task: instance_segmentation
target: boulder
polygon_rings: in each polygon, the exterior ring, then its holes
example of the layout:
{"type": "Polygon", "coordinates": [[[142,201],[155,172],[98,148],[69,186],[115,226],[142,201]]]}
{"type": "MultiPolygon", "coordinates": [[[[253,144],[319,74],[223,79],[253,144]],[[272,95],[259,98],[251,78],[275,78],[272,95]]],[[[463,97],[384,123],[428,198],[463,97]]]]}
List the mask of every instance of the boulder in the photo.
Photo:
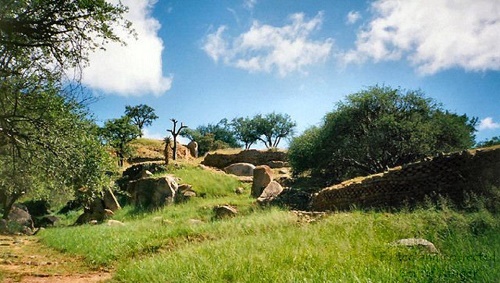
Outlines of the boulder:
{"type": "Polygon", "coordinates": [[[391,245],[396,246],[417,247],[421,247],[428,251],[430,253],[439,253],[439,252],[433,243],[425,239],[419,238],[408,238],[406,239],[401,239],[392,243],[391,244],[391,245]]]}
{"type": "Polygon", "coordinates": [[[141,179],[129,182],[127,187],[127,191],[131,196],[131,203],[136,206],[148,209],[152,209],[159,208],[165,205],[172,204],[174,200],[178,185],[174,178],[170,176],[165,176],[167,177],[147,178],[141,179]]]}
{"type": "Polygon", "coordinates": [[[111,188],[107,188],[104,190],[103,199],[105,208],[110,210],[113,211],[113,212],[118,210],[122,208],[121,207],[114,194],[111,188]]]}
{"type": "Polygon", "coordinates": [[[213,210],[215,215],[213,216],[218,219],[233,217],[236,216],[238,212],[236,208],[232,206],[228,205],[222,205],[220,206],[215,206],[213,210]]]}
{"type": "Polygon", "coordinates": [[[248,163],[234,163],[224,168],[224,171],[229,174],[232,174],[238,176],[253,176],[253,172],[255,168],[256,167],[252,164],[248,163]]]}
{"type": "Polygon", "coordinates": [[[99,198],[95,198],[90,205],[84,208],[84,212],[83,214],[79,216],[75,223],[76,225],[87,224],[93,222],[101,222],[105,219],[107,215],[106,216],[104,201],[99,198]]]}
{"type": "Polygon", "coordinates": [[[193,190],[191,185],[187,184],[182,184],[180,185],[179,185],[175,195],[175,201],[176,203],[180,203],[185,202],[192,198],[197,196],[196,192],[193,190]]]}
{"type": "Polygon", "coordinates": [[[258,198],[273,179],[272,175],[272,171],[270,167],[266,165],[256,166],[253,172],[253,180],[251,194],[253,197],[258,198]]]}
{"type": "Polygon", "coordinates": [[[8,218],[5,224],[8,233],[20,233],[29,235],[33,234],[34,230],[34,223],[32,218],[26,207],[22,205],[14,205],[9,213],[8,218]]]}
{"type": "Polygon", "coordinates": [[[192,142],[188,143],[187,147],[189,150],[192,157],[197,158],[198,158],[198,143],[195,141],[190,141],[192,142]]]}
{"type": "Polygon", "coordinates": [[[257,202],[262,205],[267,204],[274,200],[277,196],[281,194],[283,190],[283,188],[279,183],[275,181],[271,181],[265,188],[262,193],[257,199],[257,202]]]}

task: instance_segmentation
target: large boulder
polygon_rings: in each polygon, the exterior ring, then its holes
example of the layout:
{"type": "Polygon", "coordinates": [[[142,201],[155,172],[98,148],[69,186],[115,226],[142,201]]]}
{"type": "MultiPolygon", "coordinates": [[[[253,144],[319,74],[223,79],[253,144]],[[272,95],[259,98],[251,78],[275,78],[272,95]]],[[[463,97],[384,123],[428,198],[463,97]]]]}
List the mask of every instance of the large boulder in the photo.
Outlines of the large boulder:
{"type": "Polygon", "coordinates": [[[195,141],[190,141],[192,142],[188,143],[187,147],[189,150],[192,157],[197,158],[198,158],[198,143],[195,141]]]}
{"type": "Polygon", "coordinates": [[[270,167],[266,165],[256,166],[253,172],[253,181],[252,185],[251,194],[253,197],[258,198],[273,179],[272,175],[273,175],[272,171],[270,167]]]}
{"type": "Polygon", "coordinates": [[[283,188],[279,183],[275,181],[271,181],[265,188],[259,197],[257,198],[257,202],[262,205],[267,204],[268,204],[272,201],[283,192],[283,188]]]}
{"type": "Polygon", "coordinates": [[[165,205],[171,204],[174,202],[175,194],[178,188],[178,185],[174,178],[170,176],[165,176],[167,177],[147,178],[141,179],[129,182],[127,190],[131,197],[131,203],[136,206],[151,209],[159,208],[165,205]]]}
{"type": "Polygon", "coordinates": [[[32,218],[26,207],[22,205],[15,204],[12,208],[8,216],[7,221],[4,221],[1,229],[5,233],[20,233],[29,235],[33,234],[34,230],[34,223],[32,218]]]}
{"type": "Polygon", "coordinates": [[[253,176],[253,172],[255,168],[256,167],[252,164],[248,163],[236,163],[228,166],[224,168],[224,171],[229,174],[232,174],[238,176],[253,176]]]}

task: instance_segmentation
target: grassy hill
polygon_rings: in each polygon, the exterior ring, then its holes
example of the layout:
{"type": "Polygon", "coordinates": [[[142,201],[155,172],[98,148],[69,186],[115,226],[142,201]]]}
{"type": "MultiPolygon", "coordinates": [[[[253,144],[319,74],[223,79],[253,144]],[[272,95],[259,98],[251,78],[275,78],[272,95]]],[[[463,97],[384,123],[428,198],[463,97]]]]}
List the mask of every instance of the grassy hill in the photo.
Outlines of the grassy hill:
{"type": "Polygon", "coordinates": [[[113,282],[496,282],[500,276],[500,220],[498,213],[485,210],[480,199],[471,198],[467,211],[454,210],[444,198],[436,205],[424,205],[417,209],[403,209],[397,212],[356,210],[346,213],[332,213],[317,217],[293,212],[277,207],[258,207],[250,196],[249,184],[242,183],[232,176],[199,168],[196,163],[179,161],[177,166],[169,166],[169,173],[181,178],[182,182],[191,184],[196,191],[205,193],[205,198],[198,197],[186,203],[169,206],[153,212],[142,211],[126,206],[112,218],[125,224],[118,226],[106,225],[61,226],[41,231],[38,236],[42,243],[72,257],[80,257],[93,268],[107,268],[113,271],[113,282]],[[440,253],[429,253],[425,249],[393,246],[389,243],[404,238],[424,238],[434,243],[440,253]],[[213,207],[229,203],[239,209],[236,218],[215,219],[213,207]],[[236,187],[244,187],[245,194],[234,194],[236,187]]]}

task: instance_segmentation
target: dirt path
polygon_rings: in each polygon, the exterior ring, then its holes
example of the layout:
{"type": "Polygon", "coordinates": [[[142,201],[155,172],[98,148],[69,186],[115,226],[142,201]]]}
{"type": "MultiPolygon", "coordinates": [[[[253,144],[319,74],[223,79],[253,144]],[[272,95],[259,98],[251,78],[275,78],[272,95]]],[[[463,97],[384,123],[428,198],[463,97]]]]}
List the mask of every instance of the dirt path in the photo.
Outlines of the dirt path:
{"type": "Polygon", "coordinates": [[[0,282],[23,282],[28,283],[41,282],[39,283],[47,282],[64,283],[69,282],[73,283],[102,282],[111,279],[112,275],[109,271],[103,270],[93,270],[83,264],[81,260],[57,252],[41,244],[35,236],[8,236],[0,235],[0,282]]]}

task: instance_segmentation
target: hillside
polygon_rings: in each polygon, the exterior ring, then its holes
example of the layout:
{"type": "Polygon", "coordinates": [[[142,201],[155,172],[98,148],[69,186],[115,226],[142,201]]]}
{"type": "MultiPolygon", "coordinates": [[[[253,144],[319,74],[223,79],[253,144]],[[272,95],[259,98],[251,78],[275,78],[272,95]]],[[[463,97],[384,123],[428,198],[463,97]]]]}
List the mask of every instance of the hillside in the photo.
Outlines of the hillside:
{"type": "MultiPolygon", "coordinates": [[[[83,282],[104,279],[114,282],[380,282],[495,282],[500,276],[500,262],[497,257],[500,246],[500,218],[497,210],[486,210],[483,199],[471,197],[465,210],[458,210],[446,199],[393,211],[381,209],[377,210],[354,209],[349,212],[325,213],[300,212],[278,207],[258,206],[250,195],[250,184],[217,170],[201,169],[200,159],[181,160],[169,165],[166,172],[155,173],[155,177],[174,176],[182,183],[190,184],[197,195],[186,202],[168,205],[159,209],[145,210],[126,205],[109,219],[98,225],[68,226],[78,217],[77,213],[61,215],[66,220],[55,227],[41,231],[31,238],[43,244],[31,250],[33,258],[21,257],[17,260],[11,260],[8,255],[18,255],[19,249],[29,248],[29,244],[2,246],[18,250],[3,250],[2,274],[4,282],[83,282]],[[237,213],[224,217],[217,216],[216,211],[220,206],[231,206],[237,213]],[[56,260],[44,265],[41,254],[53,253],[56,260]],[[64,262],[65,269],[51,268],[56,262],[64,262]],[[27,264],[28,259],[39,267],[34,272],[27,264]],[[424,239],[432,243],[434,248],[424,245],[424,239]],[[73,272],[68,272],[67,265],[75,267],[73,272]],[[418,243],[415,247],[400,243],[418,243]],[[241,187],[242,194],[235,191],[241,187]]],[[[161,142],[138,141],[137,152],[147,152],[149,158],[161,149],[161,142]]]]}

